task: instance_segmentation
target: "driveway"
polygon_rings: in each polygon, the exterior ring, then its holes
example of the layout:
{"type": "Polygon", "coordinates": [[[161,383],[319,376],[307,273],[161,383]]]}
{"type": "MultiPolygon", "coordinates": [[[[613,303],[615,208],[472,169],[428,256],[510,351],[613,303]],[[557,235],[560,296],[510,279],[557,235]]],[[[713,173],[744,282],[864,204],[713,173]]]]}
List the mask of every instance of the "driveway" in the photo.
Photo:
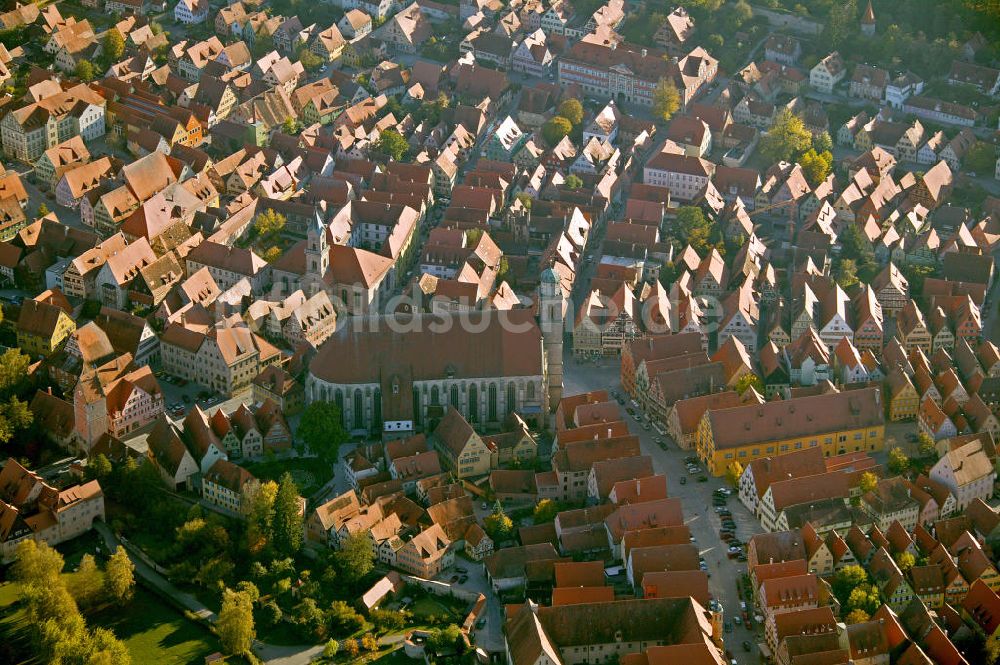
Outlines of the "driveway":
{"type": "Polygon", "coordinates": [[[491,653],[501,652],[505,649],[503,634],[503,619],[501,607],[498,597],[493,591],[488,582],[484,564],[472,561],[462,556],[456,556],[456,565],[434,579],[441,581],[447,581],[454,575],[460,573],[455,568],[462,568],[467,571],[461,574],[468,576],[467,582],[461,584],[457,583],[451,585],[456,588],[485,595],[487,600],[486,616],[487,620],[485,625],[479,629],[474,629],[473,641],[478,646],[491,653]]]}

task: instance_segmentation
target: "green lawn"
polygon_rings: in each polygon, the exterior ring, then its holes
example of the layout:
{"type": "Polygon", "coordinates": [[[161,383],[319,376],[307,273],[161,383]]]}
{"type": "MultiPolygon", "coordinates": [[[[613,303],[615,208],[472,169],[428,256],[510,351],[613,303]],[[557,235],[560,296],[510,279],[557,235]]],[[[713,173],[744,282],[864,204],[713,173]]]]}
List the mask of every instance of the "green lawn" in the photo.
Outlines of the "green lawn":
{"type": "MultiPolygon", "coordinates": [[[[124,608],[111,608],[85,616],[88,627],[110,627],[125,643],[131,654],[133,663],[152,663],[159,665],[203,664],[204,657],[220,649],[217,640],[207,629],[189,620],[142,587],[137,587],[135,597],[130,605],[124,608]]],[[[17,585],[8,583],[0,586],[0,663],[32,665],[39,662],[30,656],[31,649],[26,632],[24,608],[17,604],[20,592],[17,585]]],[[[66,575],[71,586],[72,573],[66,575]]]]}
{"type": "Polygon", "coordinates": [[[367,661],[373,665],[412,665],[415,661],[407,657],[401,647],[400,647],[379,655],[375,658],[367,661]]]}
{"type": "Polygon", "coordinates": [[[412,614],[414,619],[419,622],[423,622],[433,616],[440,622],[453,622],[462,617],[464,606],[456,603],[449,603],[444,599],[429,594],[416,599],[408,609],[412,614]]]}
{"type": "Polygon", "coordinates": [[[261,481],[272,480],[277,482],[287,470],[292,476],[298,487],[299,492],[302,496],[309,497],[321,488],[333,476],[333,470],[318,459],[281,459],[244,464],[246,469],[261,481]]]}
{"type": "Polygon", "coordinates": [[[141,587],[137,587],[135,597],[128,607],[121,609],[109,609],[87,617],[88,625],[111,628],[118,637],[124,641],[130,652],[134,663],[154,663],[158,665],[185,664],[200,664],[204,662],[204,657],[220,649],[216,639],[207,629],[185,617],[158,597],[141,587]]]}
{"type": "Polygon", "coordinates": [[[30,646],[27,641],[28,637],[25,633],[25,618],[23,608],[15,605],[20,598],[17,584],[7,583],[0,586],[0,662],[19,663],[32,663],[37,661],[30,659],[23,659],[24,654],[30,654],[30,646]]]}

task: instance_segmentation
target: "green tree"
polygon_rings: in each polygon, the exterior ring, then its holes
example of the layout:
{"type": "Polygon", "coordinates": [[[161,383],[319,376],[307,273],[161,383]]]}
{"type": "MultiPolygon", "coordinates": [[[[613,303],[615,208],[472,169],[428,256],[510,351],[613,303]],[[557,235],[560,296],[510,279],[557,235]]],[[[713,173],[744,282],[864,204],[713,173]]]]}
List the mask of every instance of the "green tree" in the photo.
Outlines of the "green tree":
{"type": "Polygon", "coordinates": [[[274,504],[274,518],[272,526],[274,547],[281,555],[292,556],[301,548],[303,530],[303,519],[300,508],[300,498],[297,486],[289,472],[285,472],[280,478],[274,504]]]}
{"type": "Polygon", "coordinates": [[[226,588],[223,592],[222,605],[215,626],[222,646],[225,653],[233,655],[241,655],[250,653],[256,634],[251,600],[246,594],[226,588]]]}
{"type": "Polygon", "coordinates": [[[85,475],[88,480],[96,480],[103,481],[112,475],[113,469],[110,460],[102,453],[88,461],[85,471],[85,475]]]}
{"type": "Polygon", "coordinates": [[[386,609],[375,609],[369,612],[369,617],[377,629],[381,632],[388,632],[400,630],[405,626],[409,617],[409,613],[402,611],[386,609]]]}
{"type": "Polygon", "coordinates": [[[257,34],[254,43],[253,52],[254,58],[258,59],[262,56],[267,54],[274,50],[274,45],[273,36],[266,34],[257,34]]]}
{"type": "Polygon", "coordinates": [[[37,217],[44,217],[51,213],[47,205],[43,201],[39,206],[38,210],[37,217]]]}
{"type": "Polygon", "coordinates": [[[115,28],[111,28],[106,33],[102,41],[103,56],[109,66],[120,61],[125,51],[125,41],[121,33],[115,28]]]}
{"type": "Polygon", "coordinates": [[[802,120],[788,109],[783,109],[778,115],[770,129],[760,138],[759,152],[767,162],[789,161],[810,147],[812,140],[811,134],[802,120]]]}
{"type": "Polygon", "coordinates": [[[514,525],[511,519],[506,514],[498,500],[492,513],[484,519],[484,529],[491,539],[496,543],[504,542],[512,537],[514,525]]]}
{"type": "Polygon", "coordinates": [[[30,357],[22,352],[17,348],[8,348],[0,357],[0,396],[5,398],[21,389],[27,378],[27,369],[30,363],[30,357]]]}
{"type": "Polygon", "coordinates": [[[301,131],[302,127],[301,123],[295,118],[288,115],[282,124],[282,132],[290,136],[293,136],[297,134],[301,131]]]}
{"type": "Polygon", "coordinates": [[[312,403],[303,411],[297,432],[297,436],[304,442],[311,452],[318,455],[327,464],[337,463],[340,446],[350,438],[344,426],[341,411],[335,403],[329,402],[317,401],[312,403]]]}
{"type": "Polygon", "coordinates": [[[878,482],[878,478],[874,473],[865,471],[861,475],[859,481],[860,490],[864,493],[870,492],[876,489],[878,482]]]}
{"type": "Polygon", "coordinates": [[[894,558],[897,565],[903,573],[907,573],[916,563],[916,559],[914,555],[907,551],[903,551],[896,554],[894,558]]]}
{"type": "Polygon", "coordinates": [[[337,600],[332,602],[326,616],[328,623],[333,631],[339,634],[346,635],[352,634],[365,627],[365,623],[364,618],[348,603],[341,600],[337,600]]]}
{"type": "Polygon", "coordinates": [[[664,122],[668,122],[680,107],[680,95],[675,83],[672,79],[665,79],[660,79],[656,87],[653,92],[652,107],[652,113],[655,119],[664,122]]]}
{"type": "Polygon", "coordinates": [[[265,250],[261,256],[262,259],[268,263],[273,263],[279,259],[283,254],[282,250],[276,246],[271,246],[265,250]]]}
{"type": "Polygon", "coordinates": [[[26,429],[33,423],[33,413],[30,411],[28,403],[20,400],[16,397],[11,397],[7,403],[0,405],[0,443],[4,443],[9,442],[18,431],[26,429]]]}
{"type": "Polygon", "coordinates": [[[334,639],[330,639],[324,647],[323,652],[323,657],[325,658],[332,659],[336,657],[340,649],[340,645],[338,641],[334,639]]]}
{"type": "Polygon", "coordinates": [[[983,141],[977,141],[966,153],[963,159],[963,165],[967,171],[973,171],[978,175],[994,174],[997,158],[996,148],[990,143],[983,141]]]}
{"type": "Polygon", "coordinates": [[[836,281],[842,288],[846,289],[858,283],[857,266],[856,262],[852,259],[841,259],[836,272],[836,281]]]}
{"type": "Polygon", "coordinates": [[[921,432],[917,434],[918,454],[921,458],[928,459],[932,459],[937,457],[937,451],[934,439],[930,435],[925,432],[921,432]]]}
{"type": "Polygon", "coordinates": [[[440,654],[451,653],[453,650],[461,653],[462,648],[459,643],[464,643],[464,639],[461,631],[456,625],[452,624],[444,628],[435,628],[430,631],[427,640],[427,645],[430,650],[436,654],[440,654]]]}
{"type": "Polygon", "coordinates": [[[337,566],[338,574],[350,583],[354,583],[361,580],[373,570],[375,559],[375,552],[370,538],[367,533],[359,532],[348,536],[341,545],[341,549],[334,555],[337,566]]]}
{"type": "Polygon", "coordinates": [[[895,474],[899,474],[905,472],[910,466],[910,461],[908,457],[902,449],[898,447],[894,447],[889,450],[888,457],[888,467],[890,471],[895,474]]]}
{"type": "Polygon", "coordinates": [[[850,35],[854,34],[857,30],[857,21],[858,9],[857,0],[847,0],[842,3],[835,3],[831,8],[825,29],[822,36],[827,45],[832,48],[840,48],[850,35]]]}
{"type": "Polygon", "coordinates": [[[711,224],[705,216],[701,208],[696,206],[682,206],[677,209],[674,224],[676,240],[682,245],[690,245],[700,253],[705,251],[708,247],[711,230],[711,224]]]}
{"type": "Polygon", "coordinates": [[[105,587],[109,597],[119,604],[124,604],[130,601],[133,595],[135,582],[134,575],[134,565],[123,547],[119,546],[109,559],[106,566],[105,587]]]}
{"type": "Polygon", "coordinates": [[[812,149],[819,153],[828,152],[832,153],[833,149],[833,142],[829,133],[825,131],[812,137],[811,146],[812,144],[812,149]]]}
{"type": "Polygon", "coordinates": [[[740,27],[745,23],[753,18],[753,11],[751,5],[745,0],[738,0],[733,6],[730,11],[738,29],[740,27]]]}
{"type": "Polygon", "coordinates": [[[508,260],[506,256],[501,256],[499,261],[496,279],[497,283],[504,281],[508,275],[509,271],[509,264],[508,260]]]}
{"type": "Polygon", "coordinates": [[[857,270],[857,277],[862,281],[868,283],[877,274],[879,267],[875,260],[874,253],[872,246],[857,224],[850,224],[837,236],[841,246],[840,260],[850,259],[855,262],[857,270]]]}
{"type": "Polygon", "coordinates": [[[77,604],[85,608],[93,606],[99,601],[102,584],[101,574],[93,556],[88,553],[82,557],[77,570],[72,579],[70,590],[77,604]]]}
{"type": "MultiPolygon", "coordinates": [[[[325,614],[318,606],[313,598],[305,598],[293,608],[292,620],[304,638],[320,641],[326,638],[328,631],[328,622],[325,614]]],[[[346,646],[346,643],[341,645],[346,646]]]]}
{"type": "Polygon", "coordinates": [[[272,239],[277,237],[284,229],[287,223],[287,219],[285,215],[277,212],[272,208],[268,208],[255,217],[253,223],[253,228],[257,236],[261,238],[272,239]]]}
{"type": "Polygon", "coordinates": [[[737,461],[732,461],[726,468],[726,473],[725,477],[728,484],[733,487],[737,487],[744,470],[743,466],[737,461]]]}
{"type": "Polygon", "coordinates": [[[536,504],[533,513],[533,518],[534,524],[542,524],[554,521],[555,518],[561,508],[557,502],[551,499],[543,499],[536,504]]]}
{"type": "Polygon", "coordinates": [[[831,586],[834,594],[843,606],[845,605],[852,590],[860,585],[865,583],[868,579],[867,573],[861,566],[855,565],[848,565],[836,573],[833,579],[831,586]]]}
{"type": "Polygon", "coordinates": [[[583,181],[579,177],[574,174],[571,174],[564,179],[564,184],[567,189],[573,190],[580,189],[583,185],[583,181]]]}
{"type": "Polygon", "coordinates": [[[994,630],[994,634],[988,637],[987,638],[984,645],[985,658],[987,663],[992,663],[995,665],[1000,661],[1000,635],[994,630]]]}
{"type": "Polygon", "coordinates": [[[247,549],[252,553],[260,552],[270,544],[272,537],[272,524],[274,520],[274,507],[279,485],[273,481],[262,482],[248,497],[249,509],[247,515],[247,549]]]}
{"type": "Polygon", "coordinates": [[[131,661],[131,656],[127,646],[109,629],[103,628],[97,628],[92,633],[89,646],[90,654],[86,665],[128,665],[131,661]]]}
{"type": "Polygon", "coordinates": [[[861,609],[871,615],[881,606],[881,599],[877,587],[869,583],[864,583],[852,589],[849,594],[846,606],[848,610],[861,609]]]}
{"type": "Polygon", "coordinates": [[[562,116],[556,115],[544,123],[542,127],[542,136],[545,141],[550,147],[554,147],[565,137],[571,132],[573,127],[571,122],[562,116]]]}
{"type": "Polygon", "coordinates": [[[741,395],[751,388],[753,388],[759,393],[763,394],[764,390],[764,385],[762,379],[755,373],[751,372],[744,375],[738,379],[734,387],[735,391],[741,395]]]}
{"type": "Polygon", "coordinates": [[[852,625],[869,621],[870,616],[864,609],[857,608],[850,611],[845,617],[845,621],[848,625],[852,625]]]}
{"type": "Polygon", "coordinates": [[[299,49],[297,56],[304,69],[309,72],[314,72],[320,69],[326,63],[323,59],[304,45],[301,45],[299,49]]]}
{"type": "Polygon", "coordinates": [[[64,565],[64,561],[60,553],[43,541],[37,543],[33,540],[26,540],[19,543],[15,551],[15,559],[11,571],[12,579],[23,584],[38,584],[44,586],[48,586],[56,580],[64,565]]]}
{"type": "Polygon", "coordinates": [[[832,153],[826,151],[818,154],[815,149],[810,148],[800,156],[799,161],[808,182],[814,187],[825,181],[832,169],[833,159],[832,153]]]}
{"type": "Polygon", "coordinates": [[[81,59],[76,64],[74,72],[76,78],[84,82],[89,82],[94,80],[96,76],[96,69],[93,63],[87,60],[81,59]]]}
{"type": "Polygon", "coordinates": [[[584,110],[580,101],[572,97],[561,102],[557,109],[557,115],[566,119],[575,127],[582,123],[584,116],[584,110]]]}
{"type": "Polygon", "coordinates": [[[393,161],[402,161],[409,150],[409,145],[404,137],[397,131],[393,129],[381,130],[379,137],[375,143],[375,150],[386,155],[393,161]]]}

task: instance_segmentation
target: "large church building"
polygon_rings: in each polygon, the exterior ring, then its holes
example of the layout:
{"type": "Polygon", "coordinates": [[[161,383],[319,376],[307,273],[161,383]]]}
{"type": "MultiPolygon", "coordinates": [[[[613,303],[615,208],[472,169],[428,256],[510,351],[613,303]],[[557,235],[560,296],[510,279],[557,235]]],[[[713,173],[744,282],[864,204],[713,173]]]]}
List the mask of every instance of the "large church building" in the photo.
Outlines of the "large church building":
{"type": "Polygon", "coordinates": [[[515,412],[542,427],[562,392],[562,293],[550,269],[542,275],[541,302],[537,308],[429,314],[398,314],[364,317],[347,317],[336,333],[325,341],[311,362],[306,385],[307,401],[332,401],[340,407],[345,427],[351,432],[390,438],[432,428],[452,405],[478,430],[498,429],[508,413],[515,412]]]}

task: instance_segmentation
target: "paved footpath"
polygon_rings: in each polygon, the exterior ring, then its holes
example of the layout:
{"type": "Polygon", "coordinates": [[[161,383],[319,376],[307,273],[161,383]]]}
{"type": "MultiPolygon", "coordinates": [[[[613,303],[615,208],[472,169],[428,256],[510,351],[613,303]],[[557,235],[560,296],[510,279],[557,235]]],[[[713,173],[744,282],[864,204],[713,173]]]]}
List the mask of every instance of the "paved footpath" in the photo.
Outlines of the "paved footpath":
{"type": "MultiPolygon", "coordinates": [[[[180,590],[151,566],[133,552],[126,548],[128,554],[135,567],[135,573],[148,584],[165,594],[175,599],[183,607],[209,623],[214,623],[218,616],[194,596],[180,590]]],[[[315,645],[280,646],[255,640],[253,648],[256,655],[263,661],[272,665],[307,665],[322,653],[323,647],[315,645]]],[[[96,520],[93,525],[103,539],[109,552],[113,552],[121,544],[119,539],[106,523],[96,520]]]]}

